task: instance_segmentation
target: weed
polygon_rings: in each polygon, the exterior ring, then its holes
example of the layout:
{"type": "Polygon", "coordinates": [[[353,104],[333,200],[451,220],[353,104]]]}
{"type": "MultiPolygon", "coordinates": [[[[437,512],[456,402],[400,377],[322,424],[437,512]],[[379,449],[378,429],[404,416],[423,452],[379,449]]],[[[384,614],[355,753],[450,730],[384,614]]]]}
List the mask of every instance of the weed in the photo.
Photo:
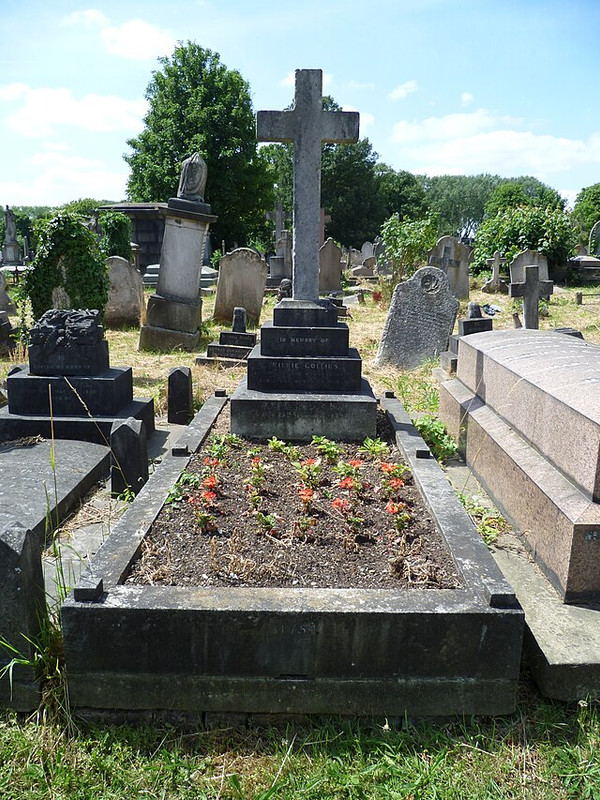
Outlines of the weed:
{"type": "Polygon", "coordinates": [[[181,503],[185,496],[187,488],[199,487],[202,482],[202,475],[195,473],[191,473],[184,471],[170,490],[165,500],[165,504],[176,506],[181,503]]]}
{"type": "Polygon", "coordinates": [[[430,415],[425,415],[414,420],[414,424],[431,451],[436,460],[443,461],[455,455],[457,451],[457,446],[454,440],[447,432],[443,423],[438,419],[430,415]]]}
{"type": "Polygon", "coordinates": [[[311,443],[316,447],[318,453],[328,461],[333,462],[338,461],[343,452],[343,448],[339,445],[325,437],[321,436],[313,436],[311,443]]]}
{"type": "Polygon", "coordinates": [[[369,455],[374,458],[381,458],[389,455],[390,447],[379,438],[373,439],[367,436],[362,445],[358,448],[358,452],[365,455],[369,455]]]}
{"type": "Polygon", "coordinates": [[[483,540],[488,546],[494,543],[497,539],[499,534],[510,532],[511,528],[509,524],[498,511],[488,508],[478,503],[476,499],[467,496],[462,493],[458,495],[460,501],[471,518],[483,540]]]}

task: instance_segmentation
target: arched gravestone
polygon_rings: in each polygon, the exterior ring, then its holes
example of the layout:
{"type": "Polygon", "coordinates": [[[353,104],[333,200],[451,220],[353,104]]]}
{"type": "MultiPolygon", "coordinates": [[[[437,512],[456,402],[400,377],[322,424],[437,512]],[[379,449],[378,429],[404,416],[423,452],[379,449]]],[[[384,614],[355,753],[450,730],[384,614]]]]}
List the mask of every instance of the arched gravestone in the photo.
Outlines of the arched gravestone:
{"type": "Polygon", "coordinates": [[[253,250],[246,248],[239,248],[222,257],[220,263],[214,312],[213,316],[217,320],[231,320],[234,308],[241,307],[246,309],[248,319],[254,324],[258,322],[263,302],[267,270],[265,261],[253,250]]]}
{"type": "Polygon", "coordinates": [[[395,287],[375,362],[379,367],[388,364],[402,368],[411,369],[418,366],[428,359],[435,357],[447,349],[448,341],[453,329],[459,307],[459,303],[450,290],[447,276],[440,269],[433,267],[423,267],[415,272],[411,278],[395,287]]]}
{"type": "Polygon", "coordinates": [[[472,248],[458,241],[454,236],[442,236],[428,255],[428,264],[440,268],[447,276],[450,290],[454,296],[460,299],[469,299],[469,266],[472,255],[472,248]]]}

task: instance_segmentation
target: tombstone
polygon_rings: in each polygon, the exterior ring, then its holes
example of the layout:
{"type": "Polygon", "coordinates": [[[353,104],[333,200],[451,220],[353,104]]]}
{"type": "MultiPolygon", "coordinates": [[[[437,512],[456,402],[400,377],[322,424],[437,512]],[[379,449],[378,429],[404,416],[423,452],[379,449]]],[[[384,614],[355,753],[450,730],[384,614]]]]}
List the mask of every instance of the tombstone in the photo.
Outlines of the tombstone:
{"type": "Polygon", "coordinates": [[[8,295],[6,287],[7,286],[6,275],[5,271],[0,271],[0,311],[13,313],[15,311],[15,307],[8,295]]]}
{"type": "Polygon", "coordinates": [[[12,353],[16,345],[15,339],[13,335],[14,331],[7,312],[5,311],[0,311],[0,356],[5,357],[12,353]]]}
{"type": "Polygon", "coordinates": [[[286,224],[291,215],[283,209],[283,202],[278,201],[274,209],[270,212],[266,212],[266,218],[275,223],[274,242],[277,243],[284,229],[286,229],[286,224]]]}
{"type": "Polygon", "coordinates": [[[367,241],[362,244],[361,251],[363,263],[367,259],[375,256],[375,249],[373,243],[367,241]]]}
{"type": "Polygon", "coordinates": [[[233,311],[232,326],[230,331],[220,331],[218,342],[212,342],[208,345],[206,355],[197,357],[195,363],[204,365],[218,363],[224,366],[236,364],[247,358],[257,341],[257,334],[246,331],[246,309],[242,307],[235,307],[233,311]]]}
{"type": "Polygon", "coordinates": [[[472,255],[472,249],[451,236],[443,236],[437,242],[435,247],[428,253],[428,264],[438,267],[447,275],[450,290],[454,296],[460,299],[469,299],[469,265],[472,255]]]}
{"type": "Polygon", "coordinates": [[[162,245],[156,292],[149,298],[145,323],[140,332],[139,349],[167,351],[177,348],[193,350],[200,338],[201,311],[202,303],[200,291],[202,266],[209,227],[217,218],[211,214],[210,206],[202,201],[206,178],[206,166],[197,153],[183,161],[177,198],[169,198],[165,213],[165,227],[162,245]]]}
{"type": "Polygon", "coordinates": [[[600,257],[600,220],[593,225],[590,231],[588,243],[588,254],[595,257],[600,257]]]}
{"type": "Polygon", "coordinates": [[[511,283],[521,283],[525,281],[524,268],[529,265],[537,265],[539,268],[539,280],[544,281],[549,281],[548,264],[546,257],[540,252],[528,249],[518,253],[513,259],[509,267],[511,283]]]}
{"type": "Polygon", "coordinates": [[[362,252],[355,248],[350,248],[349,253],[349,266],[361,266],[363,259],[362,252]]]}
{"type": "Polygon", "coordinates": [[[386,253],[385,246],[382,239],[377,239],[374,245],[374,254],[377,261],[377,273],[381,275],[389,275],[392,271],[392,264],[386,253]]]}
{"type": "Polygon", "coordinates": [[[513,298],[523,298],[523,304],[524,326],[527,329],[539,329],[539,300],[543,297],[547,297],[553,293],[553,283],[548,280],[541,280],[539,275],[540,269],[537,265],[528,265],[523,268],[524,273],[524,277],[523,281],[515,282],[511,282],[509,289],[509,296],[513,298]]]}
{"type": "Polygon", "coordinates": [[[492,277],[486,281],[481,290],[486,293],[499,293],[508,294],[508,286],[506,282],[500,278],[500,266],[504,263],[504,259],[500,256],[500,252],[496,250],[493,257],[486,262],[492,269],[492,277]]]}
{"type": "Polygon", "coordinates": [[[191,369],[188,367],[178,367],[170,370],[168,377],[167,399],[168,417],[168,422],[173,424],[186,425],[190,422],[194,415],[193,400],[193,390],[191,369]]]}
{"type": "Polygon", "coordinates": [[[335,243],[330,236],[319,251],[319,293],[341,291],[341,276],[342,272],[341,263],[341,250],[335,243]]]}
{"type": "Polygon", "coordinates": [[[252,324],[256,325],[259,320],[263,302],[266,278],[266,263],[256,252],[248,248],[239,248],[222,257],[220,263],[213,318],[217,320],[231,320],[235,306],[246,308],[247,317],[252,324]]]}
{"type": "Polygon", "coordinates": [[[424,267],[417,270],[410,279],[397,285],[394,290],[377,355],[375,361],[375,365],[382,366],[389,364],[406,369],[411,369],[418,366],[428,359],[436,357],[447,349],[449,338],[453,330],[459,306],[459,302],[450,291],[448,278],[443,271],[434,267],[424,267]]]}
{"type": "Polygon", "coordinates": [[[104,321],[107,326],[138,326],[142,320],[144,311],[144,299],[142,278],[135,266],[125,259],[119,256],[112,256],[107,259],[107,264],[110,282],[108,300],[104,315],[104,321]]]}
{"type": "Polygon", "coordinates": [[[350,272],[351,277],[356,278],[371,278],[375,277],[376,258],[373,256],[366,259],[360,266],[352,268],[350,272]]]}
{"type": "Polygon", "coordinates": [[[282,230],[279,237],[276,241],[276,255],[270,259],[269,263],[271,280],[277,285],[283,278],[287,278],[291,279],[292,273],[293,256],[292,249],[292,236],[288,230],[282,230]]]}
{"type": "Polygon", "coordinates": [[[110,433],[111,467],[111,493],[117,496],[127,491],[137,495],[147,481],[149,475],[147,441],[146,429],[143,421],[131,417],[123,420],[118,420],[113,423],[110,433]]]}
{"type": "Polygon", "coordinates": [[[356,112],[324,111],[322,104],[322,70],[296,70],[294,106],[286,111],[263,111],[257,113],[257,138],[261,141],[294,142],[294,250],[292,280],[292,297],[283,299],[274,307],[273,320],[262,325],[260,342],[248,356],[247,374],[231,399],[231,432],[252,437],[274,436],[290,441],[310,440],[313,435],[325,435],[331,438],[359,440],[376,434],[376,403],[371,389],[361,375],[362,363],[357,351],[349,348],[349,326],[337,321],[336,307],[328,300],[319,300],[320,164],[322,142],[355,142],[358,138],[358,116],[356,112]]]}
{"type": "Polygon", "coordinates": [[[16,236],[16,221],[14,213],[7,205],[4,213],[5,223],[5,234],[2,248],[3,264],[9,266],[21,263],[21,251],[16,236]]]}
{"type": "Polygon", "coordinates": [[[105,339],[99,311],[94,310],[50,310],[30,329],[29,364],[16,366],[10,372],[7,379],[8,406],[0,410],[0,441],[34,435],[80,440],[107,444],[113,421],[130,417],[143,420],[149,433],[154,430],[153,399],[133,399],[133,380],[131,367],[110,367],[108,345],[105,339]]]}

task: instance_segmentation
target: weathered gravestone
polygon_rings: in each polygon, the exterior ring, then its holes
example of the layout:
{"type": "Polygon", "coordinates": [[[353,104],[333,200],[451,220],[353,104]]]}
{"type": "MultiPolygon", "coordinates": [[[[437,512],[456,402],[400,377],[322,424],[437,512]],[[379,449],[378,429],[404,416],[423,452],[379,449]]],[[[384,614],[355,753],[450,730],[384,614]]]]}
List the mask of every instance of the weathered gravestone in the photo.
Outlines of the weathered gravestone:
{"type": "Polygon", "coordinates": [[[3,261],[4,265],[15,265],[21,263],[21,251],[16,236],[16,221],[14,213],[7,205],[4,213],[5,223],[5,235],[2,249],[3,261]]]}
{"type": "Polygon", "coordinates": [[[509,268],[511,283],[523,283],[525,279],[524,267],[531,265],[536,265],[539,269],[539,279],[542,281],[549,281],[548,264],[546,257],[540,252],[528,249],[518,253],[513,259],[509,268]]]}
{"type": "Polygon", "coordinates": [[[266,263],[255,251],[249,248],[239,248],[221,257],[213,317],[217,320],[231,320],[235,307],[242,307],[246,309],[248,320],[253,324],[257,324],[259,320],[263,302],[266,278],[266,263]]]}
{"type": "Polygon", "coordinates": [[[367,241],[363,243],[361,248],[361,252],[363,263],[367,259],[375,256],[375,249],[373,243],[367,241]]]}
{"type": "Polygon", "coordinates": [[[97,310],[49,310],[30,331],[29,364],[13,367],[7,378],[8,406],[0,410],[0,439],[5,440],[34,435],[107,443],[113,421],[131,417],[144,420],[149,434],[154,430],[153,399],[139,400],[133,399],[133,381],[131,367],[109,367],[108,343],[104,338],[100,315],[97,310]]]}
{"type": "Polygon", "coordinates": [[[517,282],[511,282],[509,289],[509,296],[513,298],[523,298],[524,327],[527,329],[539,329],[539,300],[543,297],[547,297],[553,293],[553,283],[548,280],[541,280],[539,274],[539,267],[536,265],[528,265],[523,268],[524,275],[522,280],[517,282]]]}
{"type": "Polygon", "coordinates": [[[319,251],[319,292],[333,292],[341,290],[341,278],[342,270],[341,257],[342,253],[340,248],[336,244],[330,236],[319,251]]]}
{"type": "Polygon", "coordinates": [[[232,328],[228,331],[220,331],[218,342],[212,342],[208,345],[206,356],[198,356],[195,363],[200,364],[220,363],[226,365],[233,362],[237,364],[241,360],[245,360],[257,342],[257,334],[246,330],[246,310],[241,307],[235,307],[233,311],[232,328]]]}
{"type": "Polygon", "coordinates": [[[186,425],[190,422],[194,415],[193,400],[193,386],[191,369],[188,367],[177,367],[170,370],[168,378],[167,398],[168,416],[168,422],[173,424],[186,425]]]}
{"type": "Polygon", "coordinates": [[[351,269],[350,274],[352,277],[359,278],[363,277],[370,278],[375,277],[376,257],[372,256],[366,258],[360,266],[351,269]]]}
{"type": "Polygon", "coordinates": [[[110,283],[108,300],[104,315],[104,321],[105,325],[121,326],[125,325],[138,326],[142,320],[144,309],[144,299],[142,278],[135,266],[125,259],[118,256],[112,256],[107,259],[107,263],[110,283]]]}
{"type": "Polygon", "coordinates": [[[274,307],[273,322],[262,325],[260,342],[249,355],[247,375],[231,398],[231,428],[234,433],[253,437],[274,436],[289,440],[310,440],[313,435],[324,435],[336,439],[362,439],[375,434],[376,404],[372,391],[361,375],[361,360],[357,351],[348,348],[348,326],[337,321],[336,307],[328,300],[319,300],[320,163],[322,142],[349,142],[358,140],[358,113],[352,112],[324,111],[322,105],[322,70],[297,70],[294,108],[286,111],[266,111],[257,113],[257,138],[261,141],[294,142],[294,243],[292,285],[292,299],[284,298],[274,307]]]}
{"type": "Polygon", "coordinates": [[[469,265],[472,255],[472,249],[451,236],[443,236],[437,241],[436,246],[428,253],[428,264],[440,268],[447,276],[450,290],[454,296],[460,299],[469,299],[469,265]]]}
{"type": "Polygon", "coordinates": [[[486,293],[508,293],[508,286],[504,280],[500,278],[500,266],[504,263],[504,259],[500,256],[500,252],[496,250],[492,259],[487,259],[487,263],[492,269],[492,277],[486,281],[481,290],[486,293]]]}
{"type": "Polygon", "coordinates": [[[218,218],[211,215],[211,207],[202,200],[206,181],[206,166],[197,152],[183,162],[177,198],[169,198],[165,216],[165,226],[156,291],[148,300],[146,322],[140,331],[139,348],[145,350],[157,350],[166,351],[179,347],[190,351],[199,343],[202,301],[200,294],[202,264],[209,226],[218,218]]]}
{"type": "Polygon", "coordinates": [[[379,366],[389,364],[406,369],[411,369],[447,350],[449,338],[452,333],[460,303],[450,291],[447,277],[441,270],[434,267],[423,267],[416,271],[410,279],[399,284],[395,287],[375,362],[379,366]]]}

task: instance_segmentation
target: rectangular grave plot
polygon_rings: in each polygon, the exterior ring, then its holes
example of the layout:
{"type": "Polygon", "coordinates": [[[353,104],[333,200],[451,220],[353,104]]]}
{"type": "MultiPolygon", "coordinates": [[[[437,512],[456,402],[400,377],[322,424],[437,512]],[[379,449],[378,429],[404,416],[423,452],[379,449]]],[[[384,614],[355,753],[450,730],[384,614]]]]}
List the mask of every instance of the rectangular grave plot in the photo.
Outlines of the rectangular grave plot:
{"type": "MultiPolygon", "coordinates": [[[[139,709],[172,709],[219,712],[370,715],[374,714],[423,716],[462,713],[499,714],[514,710],[523,628],[523,613],[434,460],[418,457],[427,449],[394,397],[383,402],[399,443],[448,546],[463,586],[452,590],[425,590],[201,587],[132,585],[124,582],[145,536],[179,474],[187,467],[188,457],[169,454],[119,523],[62,609],[70,699],[76,708],[139,709]]],[[[174,452],[197,451],[223,404],[223,399],[211,398],[202,408],[174,452]]]]}

